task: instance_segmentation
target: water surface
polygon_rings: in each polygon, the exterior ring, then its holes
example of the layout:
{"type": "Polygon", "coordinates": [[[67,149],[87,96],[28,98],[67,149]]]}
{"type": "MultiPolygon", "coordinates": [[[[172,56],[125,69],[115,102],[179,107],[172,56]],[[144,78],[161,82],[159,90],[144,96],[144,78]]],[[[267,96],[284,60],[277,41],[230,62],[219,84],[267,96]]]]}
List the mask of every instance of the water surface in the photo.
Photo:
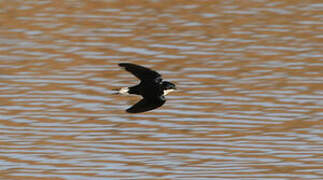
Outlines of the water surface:
{"type": "Polygon", "coordinates": [[[0,179],[143,179],[297,179],[322,179],[323,146],[322,135],[323,104],[322,41],[322,4],[317,1],[285,1],[253,0],[241,2],[229,1],[123,1],[52,1],[19,1],[5,1],[6,5],[0,11],[0,179]],[[117,96],[112,94],[112,89],[136,84],[138,80],[117,66],[121,62],[141,64],[159,71],[165,79],[176,83],[179,90],[169,95],[166,104],[157,110],[140,114],[128,114],[123,111],[140,99],[138,97],[117,96]]]}

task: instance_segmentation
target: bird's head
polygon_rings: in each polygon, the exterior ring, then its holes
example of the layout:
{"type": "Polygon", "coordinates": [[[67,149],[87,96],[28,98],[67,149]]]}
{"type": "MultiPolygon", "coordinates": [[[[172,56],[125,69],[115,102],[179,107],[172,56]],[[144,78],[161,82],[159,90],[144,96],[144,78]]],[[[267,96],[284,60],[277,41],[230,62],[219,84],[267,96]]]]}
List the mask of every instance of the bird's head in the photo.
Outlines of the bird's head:
{"type": "Polygon", "coordinates": [[[175,90],[176,90],[176,88],[175,84],[172,83],[167,81],[163,81],[162,84],[163,91],[163,95],[166,95],[171,92],[175,90]]]}

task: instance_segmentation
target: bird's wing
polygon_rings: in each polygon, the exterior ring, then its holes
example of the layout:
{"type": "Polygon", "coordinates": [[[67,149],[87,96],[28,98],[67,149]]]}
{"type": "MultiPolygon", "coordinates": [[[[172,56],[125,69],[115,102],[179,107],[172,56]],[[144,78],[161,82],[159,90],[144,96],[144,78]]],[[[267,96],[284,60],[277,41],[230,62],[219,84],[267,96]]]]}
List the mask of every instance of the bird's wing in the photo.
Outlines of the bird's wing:
{"type": "Polygon", "coordinates": [[[135,76],[142,81],[154,81],[158,83],[160,83],[162,80],[161,75],[157,72],[145,67],[129,63],[120,63],[119,66],[124,68],[135,76]]]}
{"type": "Polygon", "coordinates": [[[134,105],[126,110],[129,113],[139,113],[149,111],[157,108],[163,105],[166,101],[164,97],[159,97],[161,98],[156,98],[152,99],[144,98],[142,99],[134,105]]]}

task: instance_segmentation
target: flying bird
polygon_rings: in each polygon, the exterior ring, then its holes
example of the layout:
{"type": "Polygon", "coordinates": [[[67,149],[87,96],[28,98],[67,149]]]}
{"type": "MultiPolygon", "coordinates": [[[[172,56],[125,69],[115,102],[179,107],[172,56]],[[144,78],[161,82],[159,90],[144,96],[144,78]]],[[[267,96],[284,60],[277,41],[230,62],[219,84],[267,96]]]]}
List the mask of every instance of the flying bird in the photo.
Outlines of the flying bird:
{"type": "Polygon", "coordinates": [[[164,81],[159,73],[155,71],[145,67],[129,63],[121,63],[118,65],[126,70],[131,73],[139,79],[140,83],[134,86],[121,88],[118,92],[120,94],[125,94],[123,95],[132,94],[139,95],[143,97],[142,99],[132,106],[126,110],[129,113],[139,113],[149,111],[157,108],[163,105],[166,101],[165,96],[170,92],[175,90],[176,88],[175,84],[167,81],[164,81]]]}

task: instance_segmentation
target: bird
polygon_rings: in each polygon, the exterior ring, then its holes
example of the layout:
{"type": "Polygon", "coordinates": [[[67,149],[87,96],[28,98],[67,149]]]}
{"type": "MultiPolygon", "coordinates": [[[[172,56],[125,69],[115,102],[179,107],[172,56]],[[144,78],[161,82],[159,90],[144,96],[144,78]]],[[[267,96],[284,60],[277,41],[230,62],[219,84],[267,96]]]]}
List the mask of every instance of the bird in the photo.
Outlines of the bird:
{"type": "Polygon", "coordinates": [[[128,87],[124,87],[118,90],[118,94],[128,95],[131,94],[138,95],[142,96],[142,99],[132,106],[125,111],[131,113],[140,113],[152,110],[161,107],[166,101],[165,96],[172,91],[176,90],[176,85],[173,83],[167,81],[163,81],[162,76],[157,72],[146,67],[130,63],[119,63],[118,65],[126,70],[132,74],[140,80],[140,83],[134,86],[128,87]]]}

